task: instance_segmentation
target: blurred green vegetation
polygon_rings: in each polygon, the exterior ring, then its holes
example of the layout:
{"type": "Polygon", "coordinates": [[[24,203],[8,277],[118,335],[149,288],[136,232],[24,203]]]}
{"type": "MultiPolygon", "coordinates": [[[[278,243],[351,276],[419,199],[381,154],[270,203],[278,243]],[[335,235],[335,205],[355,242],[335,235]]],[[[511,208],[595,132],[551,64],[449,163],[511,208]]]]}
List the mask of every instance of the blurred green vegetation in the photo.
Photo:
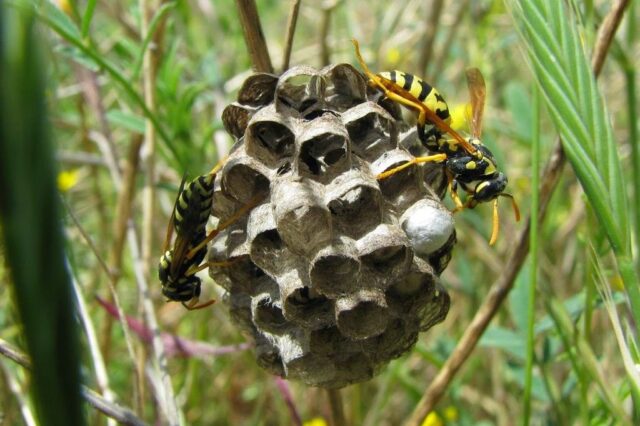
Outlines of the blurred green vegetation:
{"type": "MultiPolygon", "coordinates": [[[[629,7],[596,86],[590,79],[588,62],[579,58],[580,49],[592,52],[597,30],[611,5],[604,1],[534,2],[559,20],[558,10],[576,17],[563,22],[542,19],[535,28],[535,11],[511,0],[445,1],[435,28],[430,20],[435,1],[350,1],[302,2],[290,63],[323,67],[323,47],[332,62],[355,62],[350,38],[357,38],[372,70],[400,69],[426,78],[453,104],[467,102],[465,68],[480,67],[488,86],[483,138],[509,178],[509,186],[526,218],[534,191],[531,158],[536,146],[544,165],[552,152],[559,133],[565,138],[572,167],[566,167],[535,236],[539,256],[520,271],[513,291],[429,420],[451,425],[512,424],[525,416],[524,394],[527,368],[532,368],[529,420],[535,424],[610,424],[622,409],[632,418],[628,402],[636,391],[607,306],[616,308],[632,361],[637,362],[635,340],[637,312],[630,307],[626,291],[637,289],[638,197],[640,162],[637,147],[637,95],[635,91],[638,7],[629,7]],[[545,56],[545,48],[557,55],[558,61],[536,62],[537,55],[545,56]],[[422,51],[429,31],[434,31],[433,51],[422,51]],[[612,300],[600,297],[602,286],[613,288],[612,300]],[[533,327],[533,352],[528,350],[529,327],[533,327]],[[589,186],[584,180],[595,177],[603,181],[589,186]],[[554,38],[554,30],[563,31],[567,39],[554,38]],[[593,164],[589,177],[579,167],[593,164]],[[534,308],[532,324],[526,316],[530,305],[534,308]],[[533,90],[540,90],[540,102],[534,102],[533,90]]],[[[208,171],[232,142],[222,127],[221,113],[250,72],[250,62],[234,2],[220,0],[73,2],[32,2],[42,38],[47,85],[46,100],[55,143],[60,193],[100,255],[111,266],[120,183],[114,179],[111,155],[124,164],[132,145],[145,133],[145,118],[150,119],[157,133],[157,196],[153,224],[153,267],[158,258],[178,184],[184,171],[194,175],[208,171]],[[156,70],[154,105],[144,106],[144,46],[152,51],[156,70]],[[150,6],[150,38],[142,36],[141,4],[150,6]]],[[[389,365],[375,380],[343,390],[346,414],[352,424],[397,424],[407,417],[440,367],[445,362],[512,252],[523,223],[515,223],[507,202],[501,208],[501,235],[495,247],[488,248],[492,209],[486,205],[456,215],[458,241],[452,262],[441,278],[453,298],[447,320],[422,336],[412,351],[389,365]]],[[[168,357],[174,400],[188,424],[289,424],[292,418],[274,379],[256,365],[250,350],[203,359],[168,357]]],[[[66,215],[67,256],[82,293],[107,367],[108,385],[119,403],[131,407],[149,424],[161,417],[163,404],[145,379],[144,365],[152,362],[152,349],[133,337],[130,352],[120,323],[108,329],[109,316],[93,297],[110,298],[109,278],[77,226],[66,215]]],[[[223,305],[191,313],[178,304],[164,304],[153,270],[148,280],[161,330],[219,347],[246,341],[233,326],[223,305]]],[[[19,390],[0,393],[0,420],[10,424],[21,421],[28,381],[21,369],[0,358],[2,388],[19,390]]],[[[272,62],[280,72],[289,1],[257,1],[272,62]]],[[[136,254],[126,244],[116,292],[125,313],[143,319],[136,274],[136,254]]],[[[290,382],[293,401],[303,420],[330,416],[326,395],[317,389],[290,382]]],[[[0,290],[0,338],[22,347],[14,301],[4,286],[0,290]]],[[[88,337],[82,336],[82,374],[86,385],[100,390],[88,337]]],[[[135,180],[132,219],[138,232],[143,226],[144,149],[141,170],[135,180]]],[[[204,280],[204,300],[219,291],[210,280],[204,280]]],[[[105,424],[105,417],[88,409],[90,423],[105,424]]],[[[11,279],[2,265],[0,275],[3,284],[11,279]]],[[[9,10],[30,3],[10,0],[9,10]]]]}

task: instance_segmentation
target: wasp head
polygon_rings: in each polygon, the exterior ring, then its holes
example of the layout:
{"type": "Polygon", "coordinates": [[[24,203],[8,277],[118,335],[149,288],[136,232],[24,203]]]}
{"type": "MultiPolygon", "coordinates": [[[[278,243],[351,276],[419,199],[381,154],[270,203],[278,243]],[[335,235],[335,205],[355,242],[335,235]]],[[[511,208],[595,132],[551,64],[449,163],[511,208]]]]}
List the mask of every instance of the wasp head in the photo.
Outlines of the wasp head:
{"type": "Polygon", "coordinates": [[[478,203],[487,202],[493,200],[502,194],[507,185],[508,181],[507,177],[503,173],[499,172],[494,177],[479,182],[476,186],[473,194],[472,195],[474,201],[475,201],[474,205],[478,203]]]}

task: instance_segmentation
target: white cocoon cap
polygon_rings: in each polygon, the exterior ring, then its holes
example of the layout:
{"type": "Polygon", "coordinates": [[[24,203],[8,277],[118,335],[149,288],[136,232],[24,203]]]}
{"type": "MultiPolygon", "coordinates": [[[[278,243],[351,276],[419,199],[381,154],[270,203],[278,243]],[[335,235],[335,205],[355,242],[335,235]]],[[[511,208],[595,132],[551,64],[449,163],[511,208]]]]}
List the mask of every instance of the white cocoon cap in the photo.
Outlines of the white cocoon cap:
{"type": "Polygon", "coordinates": [[[420,256],[425,256],[434,252],[443,246],[447,242],[454,230],[454,222],[452,214],[436,202],[428,199],[423,199],[418,201],[406,210],[401,219],[401,226],[407,235],[416,254],[420,256]]]}

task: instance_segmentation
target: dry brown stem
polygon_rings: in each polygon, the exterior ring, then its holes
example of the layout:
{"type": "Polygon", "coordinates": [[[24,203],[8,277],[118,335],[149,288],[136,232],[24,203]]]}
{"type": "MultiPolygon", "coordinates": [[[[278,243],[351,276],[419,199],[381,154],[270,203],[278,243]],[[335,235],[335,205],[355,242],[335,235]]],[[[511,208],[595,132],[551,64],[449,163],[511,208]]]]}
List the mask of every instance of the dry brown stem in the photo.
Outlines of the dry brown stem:
{"type": "Polygon", "coordinates": [[[255,1],[253,0],[235,0],[238,10],[244,37],[251,60],[253,64],[254,71],[272,73],[274,72],[263,31],[261,25],[255,1]]]}

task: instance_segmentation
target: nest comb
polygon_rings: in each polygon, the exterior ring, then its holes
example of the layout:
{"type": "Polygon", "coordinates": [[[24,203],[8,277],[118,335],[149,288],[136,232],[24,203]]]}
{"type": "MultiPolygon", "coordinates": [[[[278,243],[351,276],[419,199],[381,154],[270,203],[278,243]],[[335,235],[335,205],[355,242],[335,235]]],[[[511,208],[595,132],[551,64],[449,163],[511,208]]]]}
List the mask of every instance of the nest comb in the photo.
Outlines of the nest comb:
{"type": "Polygon", "coordinates": [[[245,217],[216,237],[208,254],[211,262],[231,261],[227,267],[210,267],[210,276],[226,290],[232,320],[254,339],[258,365],[277,375],[316,386],[335,388],[370,379],[385,365],[411,348],[420,333],[445,319],[451,300],[437,278],[448,263],[455,240],[452,215],[441,203],[445,188],[441,166],[411,167],[379,182],[375,176],[413,157],[405,147],[417,142],[416,134],[401,118],[399,107],[369,88],[361,74],[347,63],[318,70],[304,66],[292,68],[280,77],[268,74],[254,74],[244,82],[236,101],[223,111],[224,127],[237,141],[216,182],[213,215],[223,222],[244,204],[260,198],[261,202],[245,217]]]}

